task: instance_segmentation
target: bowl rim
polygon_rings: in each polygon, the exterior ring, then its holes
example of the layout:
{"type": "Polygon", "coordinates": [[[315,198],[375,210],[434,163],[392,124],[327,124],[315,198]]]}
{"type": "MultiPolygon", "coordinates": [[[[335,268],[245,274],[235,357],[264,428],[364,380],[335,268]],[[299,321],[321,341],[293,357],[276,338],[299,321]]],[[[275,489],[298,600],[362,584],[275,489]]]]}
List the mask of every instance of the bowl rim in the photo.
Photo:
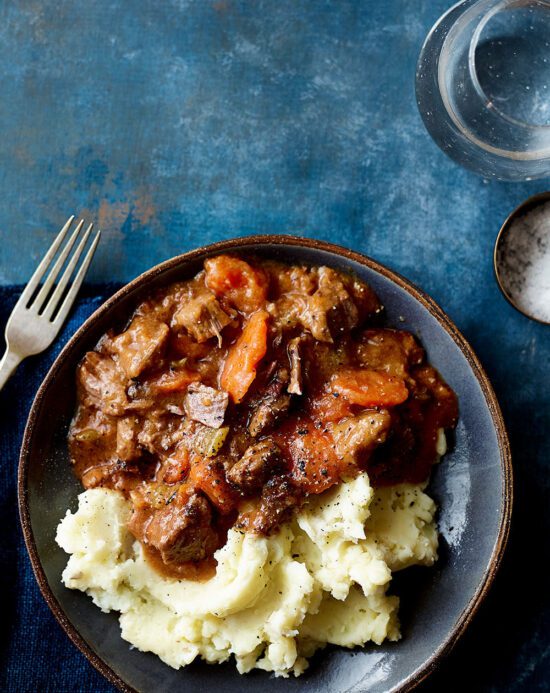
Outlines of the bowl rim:
{"type": "Polygon", "coordinates": [[[453,648],[472,620],[486,596],[500,566],[509,535],[513,501],[513,474],[510,445],[502,414],[491,383],[473,349],[452,321],[433,299],[407,279],[366,255],[326,241],[291,235],[260,234],[226,239],[194,249],[169,259],[147,270],[125,285],[109,298],[79,327],[60,352],[42,382],[32,403],[24,433],[18,468],[18,502],[21,526],[33,571],[43,597],[57,620],[74,645],[85,655],[88,660],[109,682],[125,693],[137,693],[95,652],[67,617],[49,585],[37,551],[32,530],[27,491],[27,475],[34,433],[45,394],[66,356],[85,333],[123,298],[156,277],[174,268],[197,260],[206,255],[224,252],[236,252],[252,245],[279,245],[319,250],[362,265],[384,276],[422,304],[452,339],[466,359],[480,386],[496,430],[502,473],[502,508],[497,536],[487,569],[478,587],[464,608],[448,636],[426,660],[404,680],[392,689],[392,693],[404,693],[413,689],[428,677],[453,648]]]}

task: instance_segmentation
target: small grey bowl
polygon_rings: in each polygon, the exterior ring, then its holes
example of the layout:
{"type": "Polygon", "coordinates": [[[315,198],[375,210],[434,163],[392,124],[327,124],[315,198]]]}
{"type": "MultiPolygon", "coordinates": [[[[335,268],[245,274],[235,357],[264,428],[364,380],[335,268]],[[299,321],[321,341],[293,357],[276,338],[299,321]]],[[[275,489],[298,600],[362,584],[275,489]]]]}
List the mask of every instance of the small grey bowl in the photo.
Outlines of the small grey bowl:
{"type": "Polygon", "coordinates": [[[509,444],[500,410],[488,378],[464,337],[434,301],[399,275],[360,254],[327,243],[290,236],[258,236],[224,241],[178,256],[146,272],[116,293],[82,325],[59,355],[36,395],[25,431],[19,466],[19,507],[24,536],[37,581],[50,608],[72,641],[104,676],[123,691],[154,693],[182,690],[196,693],[208,690],[241,693],[261,692],[268,686],[272,692],[322,693],[408,691],[426,678],[459,639],[485,597],[501,561],[509,530],[512,502],[512,471],[509,444]],[[421,338],[431,361],[457,393],[461,412],[453,448],[433,472],[429,491],[439,505],[440,558],[434,567],[408,569],[397,576],[392,589],[401,596],[402,641],[350,651],[331,647],[315,655],[307,672],[298,679],[274,678],[258,670],[241,677],[231,662],[218,666],[197,662],[182,670],[173,670],[152,654],[132,649],[121,639],[116,615],[102,613],[85,594],[64,588],[60,576],[68,558],[54,541],[56,526],[68,507],[75,510],[77,496],[81,489],[69,466],[66,436],[75,401],[75,369],[78,362],[108,328],[122,327],[136,304],[157,287],[195,275],[206,257],[225,251],[295,263],[324,264],[353,273],[371,284],[385,305],[388,324],[414,332],[421,338]]]}
{"type": "MultiPolygon", "coordinates": [[[[525,316],[542,324],[550,325],[550,320],[545,319],[536,312],[536,307],[532,306],[528,307],[524,305],[514,297],[514,292],[508,288],[505,269],[509,262],[513,268],[515,277],[519,278],[521,282],[525,282],[533,268],[528,254],[523,253],[519,256],[510,254],[507,242],[512,227],[515,221],[527,215],[538,207],[550,203],[550,190],[532,196],[528,198],[511,212],[502,225],[495,241],[493,256],[493,264],[495,277],[500,290],[507,301],[518,311],[525,316]]],[[[537,240],[534,234],[529,241],[531,249],[536,248],[537,240]]],[[[523,283],[519,295],[520,299],[525,296],[523,283]]],[[[546,252],[548,253],[548,244],[546,244],[546,252]]]]}

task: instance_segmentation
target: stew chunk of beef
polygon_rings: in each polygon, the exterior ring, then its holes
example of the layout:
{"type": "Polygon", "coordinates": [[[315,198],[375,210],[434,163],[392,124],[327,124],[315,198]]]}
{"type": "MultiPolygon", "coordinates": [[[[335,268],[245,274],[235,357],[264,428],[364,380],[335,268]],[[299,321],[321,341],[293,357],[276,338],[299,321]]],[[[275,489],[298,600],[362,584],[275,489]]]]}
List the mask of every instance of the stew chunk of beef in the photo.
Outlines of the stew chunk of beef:
{"type": "Polygon", "coordinates": [[[287,391],[287,387],[289,383],[289,374],[288,369],[284,368],[277,371],[267,386],[263,395],[258,402],[253,405],[253,412],[248,427],[250,434],[255,437],[259,435],[277,423],[285,414],[289,409],[291,398],[287,391]]]}
{"type": "Polygon", "coordinates": [[[228,471],[227,476],[228,480],[240,490],[246,494],[252,494],[262,488],[262,487],[276,470],[281,467],[281,452],[277,445],[271,439],[264,439],[248,448],[242,458],[228,471]]]}
{"type": "Polygon", "coordinates": [[[161,357],[169,335],[169,329],[166,324],[151,317],[137,316],[131,323],[127,330],[113,340],[112,348],[120,366],[128,378],[136,378],[147,368],[156,364],[161,357]]]}
{"type": "Polygon", "coordinates": [[[268,534],[278,525],[289,517],[289,513],[301,503],[301,495],[296,488],[288,478],[275,476],[267,482],[262,492],[258,511],[252,522],[252,528],[259,533],[268,534]]]}
{"type": "Polygon", "coordinates": [[[144,523],[139,511],[130,520],[130,530],[159,552],[163,561],[167,564],[201,560],[210,554],[217,543],[217,535],[211,525],[212,513],[208,500],[197,493],[193,493],[182,507],[175,501],[162,509],[155,511],[149,521],[144,523]]]}
{"type": "Polygon", "coordinates": [[[387,329],[373,329],[365,330],[358,341],[357,348],[357,357],[363,367],[385,372],[390,375],[403,378],[407,376],[411,367],[421,364],[424,359],[424,351],[412,334],[405,331],[391,330],[387,329]]]}
{"type": "Polygon", "coordinates": [[[191,383],[188,388],[184,403],[186,414],[192,419],[212,428],[219,428],[223,423],[229,400],[228,393],[211,387],[206,386],[201,383],[191,383]]]}
{"type": "Polygon", "coordinates": [[[214,554],[233,525],[260,534],[275,532],[309,496],[321,494],[344,480],[366,472],[372,486],[426,481],[438,453],[441,430],[455,427],[458,414],[456,396],[427,361],[424,350],[412,333],[381,326],[382,305],[368,284],[331,268],[245,259],[227,254],[206,259],[203,270],[192,279],[157,289],[138,306],[126,329],[119,334],[108,332],[80,363],[77,372],[78,407],[69,431],[70,454],[74,469],[86,488],[102,486],[121,491],[133,506],[129,528],[146,549],[145,554],[153,568],[170,577],[201,580],[215,568],[214,554]]]}
{"type": "Polygon", "coordinates": [[[224,328],[232,322],[234,314],[230,314],[224,310],[214,294],[206,290],[182,305],[174,315],[172,321],[172,326],[185,328],[197,342],[202,343],[215,336],[220,344],[222,340],[221,333],[224,328]]]}
{"type": "Polygon", "coordinates": [[[338,336],[349,331],[357,326],[359,315],[358,310],[350,295],[346,289],[337,272],[327,267],[320,267],[318,277],[318,288],[308,302],[308,309],[302,317],[302,323],[310,331],[314,338],[320,341],[332,343],[338,336]]]}
{"type": "Polygon", "coordinates": [[[361,457],[385,441],[391,425],[391,416],[387,410],[370,410],[360,415],[344,419],[338,423],[330,425],[330,429],[335,442],[335,450],[337,455],[351,464],[359,462],[361,457]]]}
{"type": "Polygon", "coordinates": [[[118,416],[123,414],[128,403],[126,392],[126,379],[113,360],[108,356],[88,351],[78,370],[78,380],[82,389],[81,398],[82,403],[85,407],[98,409],[108,415],[118,416]]]}

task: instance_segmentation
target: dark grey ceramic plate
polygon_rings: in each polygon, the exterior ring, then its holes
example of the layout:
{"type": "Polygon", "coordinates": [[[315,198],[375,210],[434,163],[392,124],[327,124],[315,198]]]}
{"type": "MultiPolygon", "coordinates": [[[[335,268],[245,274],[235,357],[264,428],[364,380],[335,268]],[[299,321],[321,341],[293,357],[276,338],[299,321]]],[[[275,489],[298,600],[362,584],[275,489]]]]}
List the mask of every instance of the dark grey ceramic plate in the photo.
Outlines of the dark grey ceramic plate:
{"type": "Polygon", "coordinates": [[[33,568],[46,601],[71,639],[107,678],[122,689],[152,693],[207,690],[242,693],[264,690],[267,685],[273,693],[297,691],[311,693],[408,691],[426,677],[460,637],[487,592],[502,556],[508,534],[512,499],[512,474],[508,441],[495,395],[476,357],[454,325],[432,300],[399,276],[364,256],[325,243],[292,237],[262,236],[225,241],[170,260],[136,279],[104,304],[77,332],[55,362],[36,396],[26,429],[19,470],[19,498],[22,524],[33,568]],[[285,261],[324,264],[354,272],[373,286],[385,305],[389,324],[411,330],[422,339],[431,360],[458,394],[461,414],[454,448],[432,475],[431,492],[440,506],[439,523],[441,535],[440,560],[434,568],[406,570],[396,578],[394,589],[402,597],[401,612],[403,638],[400,642],[353,651],[330,648],[315,656],[307,673],[298,679],[275,679],[260,671],[240,677],[232,664],[209,665],[199,662],[177,672],[152,655],[133,650],[120,637],[116,614],[102,614],[84,594],[65,589],[59,580],[67,558],[54,542],[56,526],[68,507],[74,510],[80,487],[70,471],[65,438],[74,403],[74,375],[77,362],[109,326],[122,326],[138,301],[155,287],[193,276],[207,255],[231,250],[285,261]]]}

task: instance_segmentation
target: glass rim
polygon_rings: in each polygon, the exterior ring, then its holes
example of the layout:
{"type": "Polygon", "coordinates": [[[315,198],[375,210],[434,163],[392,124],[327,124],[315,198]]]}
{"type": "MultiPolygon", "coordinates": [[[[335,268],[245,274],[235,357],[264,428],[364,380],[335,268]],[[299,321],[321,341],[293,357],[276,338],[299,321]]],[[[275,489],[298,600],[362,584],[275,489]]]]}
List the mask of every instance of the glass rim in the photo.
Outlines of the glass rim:
{"type": "MultiPolygon", "coordinates": [[[[512,116],[506,113],[497,106],[493,104],[492,100],[482,87],[478,77],[478,73],[475,54],[477,49],[482,32],[490,20],[497,14],[504,10],[525,6],[525,0],[501,0],[498,4],[491,9],[483,16],[475,30],[470,41],[468,57],[468,66],[471,79],[475,89],[479,96],[485,100],[487,107],[512,124],[529,130],[550,132],[550,124],[543,125],[531,123],[512,116]]],[[[546,6],[550,9],[550,0],[533,0],[533,3],[537,5],[546,6]]]]}
{"type": "MultiPolygon", "coordinates": [[[[481,32],[491,18],[501,11],[515,6],[520,7],[525,5],[525,0],[500,0],[495,5],[495,0],[475,0],[456,21],[443,41],[438,62],[437,82],[442,101],[446,111],[461,134],[478,147],[486,151],[504,158],[514,160],[538,160],[550,158],[550,145],[535,150],[521,151],[496,147],[480,139],[467,127],[463,124],[462,120],[453,107],[445,81],[446,68],[452,51],[452,45],[457,34],[471,19],[473,14],[477,13],[481,14],[470,41],[468,53],[468,67],[470,78],[478,96],[482,99],[485,109],[491,101],[479,83],[475,62],[475,52],[481,32]]],[[[550,125],[538,125],[518,120],[504,113],[498,108],[493,106],[490,110],[494,114],[516,127],[547,135],[550,135],[550,125]]],[[[462,0],[449,9],[444,16],[448,14],[460,6],[467,3],[462,0]]],[[[538,4],[550,8],[550,0],[533,0],[538,4]]]]}

